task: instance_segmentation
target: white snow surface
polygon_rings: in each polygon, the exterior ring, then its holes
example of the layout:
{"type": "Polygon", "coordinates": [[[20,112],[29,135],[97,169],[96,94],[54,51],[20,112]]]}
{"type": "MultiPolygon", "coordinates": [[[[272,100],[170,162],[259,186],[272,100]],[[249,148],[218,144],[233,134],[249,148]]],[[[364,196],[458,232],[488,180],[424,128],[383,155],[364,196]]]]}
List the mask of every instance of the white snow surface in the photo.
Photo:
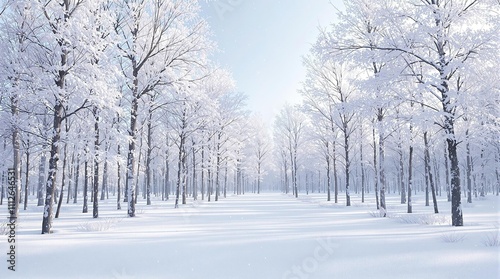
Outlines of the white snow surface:
{"type": "MultiPolygon", "coordinates": [[[[43,207],[30,206],[26,212],[21,210],[16,239],[16,272],[7,269],[7,236],[2,235],[0,239],[1,262],[0,267],[0,278],[109,278],[114,279],[139,278],[197,279],[206,278],[223,279],[374,278],[500,278],[500,246],[486,246],[486,239],[499,235],[500,197],[493,196],[477,199],[471,204],[463,204],[464,227],[450,226],[450,204],[444,199],[438,200],[441,213],[434,217],[432,205],[425,208],[423,195],[413,196],[413,214],[408,218],[405,204],[401,205],[397,196],[388,196],[388,218],[376,217],[374,199],[370,196],[364,204],[359,197],[352,195],[353,206],[345,207],[341,198],[338,204],[326,202],[325,194],[303,194],[297,199],[291,196],[277,193],[230,196],[217,202],[191,201],[177,209],[173,209],[173,200],[165,201],[153,200],[153,205],[147,207],[141,199],[137,206],[137,218],[126,217],[126,210],[116,210],[116,200],[100,201],[100,217],[93,220],[91,203],[87,214],[81,214],[82,204],[63,204],[60,218],[53,221],[54,234],[40,235],[43,207]]],[[[7,218],[6,202],[0,208],[3,221],[7,218]]]]}

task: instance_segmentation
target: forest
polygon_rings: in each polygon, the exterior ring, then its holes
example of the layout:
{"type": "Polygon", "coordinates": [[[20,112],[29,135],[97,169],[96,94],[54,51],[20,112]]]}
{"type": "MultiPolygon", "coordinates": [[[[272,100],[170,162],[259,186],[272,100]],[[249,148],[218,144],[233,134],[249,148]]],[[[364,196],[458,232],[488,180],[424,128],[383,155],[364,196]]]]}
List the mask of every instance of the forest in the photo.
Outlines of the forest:
{"type": "Polygon", "coordinates": [[[230,195],[267,192],[290,193],[296,196],[322,192],[325,200],[351,207],[353,193],[362,203],[367,196],[376,198],[376,208],[384,217],[387,213],[386,196],[395,192],[411,214],[413,195],[424,193],[429,212],[451,212],[453,226],[463,226],[462,205],[485,195],[500,195],[500,150],[498,50],[499,6],[494,0],[470,0],[344,1],[345,9],[338,12],[338,21],[322,28],[319,36],[302,60],[306,70],[301,91],[302,103],[285,105],[275,119],[263,119],[251,113],[245,103],[248,92],[239,92],[230,71],[222,68],[210,58],[217,46],[196,0],[60,0],[5,0],[0,2],[0,81],[1,193],[0,204],[7,202],[11,168],[14,184],[15,208],[11,218],[15,218],[30,206],[43,207],[41,233],[50,235],[54,218],[58,218],[65,204],[79,204],[83,213],[92,210],[92,218],[100,218],[99,202],[112,200],[129,218],[137,215],[136,204],[143,199],[147,205],[175,199],[174,208],[193,200],[216,202],[230,195]],[[446,196],[450,208],[438,208],[437,197],[446,196]]]}

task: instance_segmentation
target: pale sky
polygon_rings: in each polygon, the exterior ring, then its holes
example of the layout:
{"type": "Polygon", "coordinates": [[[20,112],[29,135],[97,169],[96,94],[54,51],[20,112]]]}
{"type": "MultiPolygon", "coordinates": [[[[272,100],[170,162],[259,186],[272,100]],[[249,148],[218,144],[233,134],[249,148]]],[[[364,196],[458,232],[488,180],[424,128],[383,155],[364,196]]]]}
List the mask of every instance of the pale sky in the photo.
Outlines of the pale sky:
{"type": "Polygon", "coordinates": [[[274,116],[286,102],[291,103],[296,103],[301,99],[297,91],[305,77],[305,70],[302,64],[302,56],[307,54],[319,34],[318,26],[326,26],[335,21],[337,12],[332,4],[342,9],[342,0],[290,0],[286,1],[268,0],[218,0],[202,4],[203,14],[210,25],[213,36],[213,40],[217,42],[220,52],[215,55],[214,59],[222,66],[231,71],[236,82],[238,91],[244,92],[248,97],[248,106],[251,111],[261,115],[268,123],[274,121],[274,116]]]}

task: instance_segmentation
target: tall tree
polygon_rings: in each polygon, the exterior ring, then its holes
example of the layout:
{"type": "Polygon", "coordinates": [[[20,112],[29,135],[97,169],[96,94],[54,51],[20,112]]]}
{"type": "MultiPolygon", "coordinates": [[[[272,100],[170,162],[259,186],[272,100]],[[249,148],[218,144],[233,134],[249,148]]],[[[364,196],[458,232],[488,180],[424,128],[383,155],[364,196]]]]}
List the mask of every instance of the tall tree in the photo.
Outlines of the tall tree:
{"type": "Polygon", "coordinates": [[[267,127],[261,118],[255,117],[251,120],[252,124],[252,139],[250,144],[250,148],[252,149],[250,160],[253,161],[256,174],[257,194],[260,194],[261,190],[261,184],[263,177],[266,173],[264,169],[267,164],[268,166],[268,159],[270,154],[271,148],[271,140],[269,134],[268,136],[267,127]]]}
{"type": "Polygon", "coordinates": [[[67,118],[72,116],[81,110],[89,106],[88,98],[92,93],[92,86],[87,78],[93,77],[93,60],[88,58],[102,51],[102,49],[95,49],[87,42],[96,42],[96,34],[93,29],[94,25],[103,14],[94,12],[100,8],[100,1],[73,1],[65,0],[60,3],[49,1],[40,1],[31,6],[43,15],[40,29],[37,33],[38,50],[40,54],[36,56],[35,64],[42,68],[47,74],[44,78],[44,85],[46,89],[43,92],[46,97],[51,96],[50,109],[53,114],[53,123],[50,144],[50,153],[48,177],[46,184],[46,193],[42,226],[42,234],[49,233],[52,222],[52,210],[56,185],[56,178],[60,149],[62,122],[67,118]]]}
{"type": "Polygon", "coordinates": [[[205,36],[206,24],[197,14],[199,7],[196,1],[158,0],[149,1],[141,0],[120,1],[117,9],[115,30],[121,37],[118,43],[118,48],[121,53],[122,68],[128,89],[127,97],[130,101],[130,121],[128,130],[129,138],[126,172],[126,190],[128,197],[128,216],[135,217],[135,174],[134,170],[137,135],[137,124],[139,113],[139,101],[158,87],[172,85],[186,77],[193,67],[203,62],[204,52],[208,46],[205,36]]]}
{"type": "Polygon", "coordinates": [[[298,196],[298,172],[300,156],[301,156],[300,151],[305,140],[304,135],[306,124],[306,118],[299,108],[291,105],[285,105],[278,116],[276,117],[274,126],[276,134],[274,138],[279,137],[284,139],[289,159],[291,171],[291,179],[293,192],[296,198],[298,196]]]}

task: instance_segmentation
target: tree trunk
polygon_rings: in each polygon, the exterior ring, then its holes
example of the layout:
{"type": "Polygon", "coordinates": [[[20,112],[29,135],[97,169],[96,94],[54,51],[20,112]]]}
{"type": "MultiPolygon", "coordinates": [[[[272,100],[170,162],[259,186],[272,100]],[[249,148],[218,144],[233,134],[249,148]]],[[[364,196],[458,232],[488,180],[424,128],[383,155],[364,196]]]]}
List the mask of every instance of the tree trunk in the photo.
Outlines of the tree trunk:
{"type": "Polygon", "coordinates": [[[496,181],[496,196],[499,196],[500,192],[500,173],[499,169],[500,163],[499,155],[500,152],[497,152],[495,155],[495,165],[496,181]]]}
{"type": "Polygon", "coordinates": [[[30,145],[30,141],[28,137],[27,142],[26,157],[26,164],[25,183],[24,202],[24,210],[27,210],[28,202],[28,198],[29,188],[28,190],[29,184],[29,178],[30,160],[30,153],[29,149],[30,145]]]}
{"type": "MultiPolygon", "coordinates": [[[[427,167],[428,165],[427,156],[426,158],[425,152],[426,152],[424,147],[424,171],[425,189],[425,207],[430,206],[429,199],[429,174],[430,174],[427,167]]],[[[424,133],[425,135],[425,132],[424,133]]]]}
{"type": "MultiPolygon", "coordinates": [[[[472,203],[472,177],[471,179],[472,173],[472,159],[470,151],[470,144],[467,138],[466,149],[466,174],[467,188],[467,192],[468,196],[467,197],[467,201],[468,203],[472,203]]],[[[468,129],[466,132],[466,137],[468,134],[468,129]]]]}
{"type": "Polygon", "coordinates": [[[379,198],[378,193],[379,193],[378,184],[379,180],[378,177],[377,158],[377,148],[375,134],[375,128],[372,128],[373,144],[373,155],[374,175],[374,188],[376,200],[376,207],[378,211],[380,208],[379,202],[379,198]]]}
{"type": "MultiPolygon", "coordinates": [[[[282,154],[283,160],[284,174],[285,192],[287,195],[289,192],[289,182],[287,170],[288,170],[288,162],[286,158],[285,151],[281,151],[284,153],[282,154]]],[[[238,185],[239,187],[239,184],[238,185]]]]}
{"type": "Polygon", "coordinates": [[[326,171],[327,183],[327,201],[331,201],[331,193],[330,189],[331,187],[330,162],[329,143],[329,142],[327,139],[325,142],[326,151],[327,150],[325,158],[326,160],[327,167],[326,171]]]}
{"type": "Polygon", "coordinates": [[[101,191],[101,195],[100,200],[104,200],[105,199],[104,195],[106,195],[106,199],[110,198],[109,197],[108,178],[108,167],[107,154],[106,157],[104,161],[103,169],[102,186],[101,191]]]}
{"type": "Polygon", "coordinates": [[[93,218],[98,218],[98,203],[99,201],[98,196],[99,190],[98,192],[99,180],[99,151],[100,147],[99,136],[99,117],[97,107],[94,107],[93,112],[95,121],[94,124],[94,134],[95,138],[94,145],[94,162],[93,185],[93,218]]]}
{"type": "Polygon", "coordinates": [[[117,150],[118,157],[117,168],[117,210],[121,210],[121,206],[120,202],[121,196],[121,165],[119,159],[119,158],[121,154],[121,147],[122,146],[118,145],[117,150]]]}
{"type": "Polygon", "coordinates": [[[201,190],[202,200],[204,200],[205,194],[205,179],[204,177],[205,171],[204,160],[205,162],[204,149],[204,145],[202,145],[201,150],[201,190]]]}
{"type": "Polygon", "coordinates": [[[484,154],[484,149],[482,148],[480,157],[481,161],[481,168],[480,185],[481,185],[480,190],[480,196],[483,197],[485,196],[485,179],[486,181],[485,175],[485,171],[484,154]]]}
{"type": "Polygon", "coordinates": [[[180,196],[181,184],[183,181],[181,183],[181,181],[183,177],[183,165],[184,167],[183,161],[185,157],[184,153],[183,155],[184,149],[185,137],[183,133],[181,133],[180,137],[180,141],[178,157],[178,167],[177,174],[176,193],[175,208],[178,208],[179,200],[180,196]]]}
{"type": "MultiPolygon", "coordinates": [[[[42,234],[49,234],[52,225],[53,211],[54,196],[55,192],[55,188],[57,169],[57,163],[59,159],[59,149],[61,133],[62,119],[64,108],[64,106],[59,99],[54,107],[53,124],[53,134],[51,142],[51,149],[50,153],[49,166],[48,177],[46,185],[46,194],[45,198],[44,207],[42,223],[42,234]]],[[[60,83],[60,89],[64,88],[64,76],[62,73],[61,80],[57,81],[60,83]]]]}
{"type": "Polygon", "coordinates": [[[153,150],[152,143],[152,133],[153,135],[152,126],[152,117],[153,111],[152,113],[151,103],[150,105],[147,126],[147,143],[146,164],[146,193],[147,205],[151,205],[151,164],[152,148],[153,150]]]}
{"type": "MultiPolygon", "coordinates": [[[[140,136],[139,147],[138,151],[139,153],[137,163],[137,171],[135,177],[135,193],[134,204],[137,204],[137,200],[139,195],[139,179],[141,167],[143,140],[143,130],[141,126],[141,132],[139,136],[140,136]]],[[[144,188],[143,190],[143,194],[145,194],[144,188]]],[[[145,196],[142,197],[145,198],[145,196]]]]}
{"type": "Polygon", "coordinates": [[[500,173],[499,168],[500,162],[498,152],[495,157],[496,167],[495,166],[496,180],[496,196],[499,196],[500,194],[500,173]]]}
{"type": "Polygon", "coordinates": [[[401,141],[401,137],[400,140],[399,144],[398,142],[399,164],[399,170],[400,184],[401,204],[405,204],[406,202],[406,190],[404,178],[404,167],[403,150],[401,141]]]}
{"type": "Polygon", "coordinates": [[[333,141],[332,146],[332,155],[333,165],[334,183],[334,202],[337,203],[338,203],[338,176],[337,172],[336,155],[335,157],[336,151],[336,143],[337,142],[333,141]]]}
{"type": "Polygon", "coordinates": [[[426,170],[428,174],[429,181],[431,188],[431,192],[433,200],[434,210],[435,214],[439,213],[436,195],[436,191],[434,182],[430,165],[430,156],[428,140],[427,136],[427,132],[424,132],[424,147],[425,145],[424,154],[424,162],[426,170]]]}
{"type": "MultiPolygon", "coordinates": [[[[413,179],[412,175],[413,171],[412,169],[413,153],[413,146],[410,142],[409,155],[408,175],[408,196],[407,213],[412,213],[412,197],[413,183],[413,179]]],[[[410,135],[411,133],[411,125],[410,127],[410,135]]]]}
{"type": "Polygon", "coordinates": [[[104,159],[103,171],[102,184],[100,200],[104,200],[105,199],[105,195],[106,193],[106,198],[109,198],[108,193],[109,193],[108,186],[108,161],[109,145],[107,142],[105,148],[106,151],[104,159]]]}
{"type": "Polygon", "coordinates": [[[379,129],[379,168],[380,190],[380,211],[381,209],[384,217],[386,217],[386,213],[385,192],[386,188],[385,169],[384,162],[385,158],[384,151],[385,153],[384,140],[385,142],[383,127],[382,129],[383,114],[383,110],[379,108],[377,117],[379,129]]]}
{"type": "Polygon", "coordinates": [[[1,187],[0,192],[0,205],[3,205],[3,202],[5,191],[4,192],[5,186],[5,171],[2,171],[1,187]]]}
{"type": "Polygon", "coordinates": [[[38,198],[37,206],[42,206],[44,203],[43,197],[44,189],[44,183],[46,180],[45,176],[47,159],[44,149],[45,151],[45,146],[42,146],[41,159],[40,157],[39,172],[38,181],[37,200],[38,198]]]}
{"type": "Polygon", "coordinates": [[[88,182],[89,178],[88,173],[88,161],[86,157],[84,165],[84,180],[83,199],[83,206],[82,213],[87,213],[88,211],[88,182]]]}
{"type": "Polygon", "coordinates": [[[347,124],[344,124],[343,128],[344,134],[344,142],[345,162],[345,172],[346,198],[346,206],[351,206],[350,195],[350,167],[349,146],[349,137],[347,124]]]}
{"type": "Polygon", "coordinates": [[[212,187],[212,173],[210,169],[210,167],[207,171],[207,199],[209,203],[211,201],[212,187]]]}
{"type": "Polygon", "coordinates": [[[260,194],[261,180],[261,163],[259,158],[259,162],[257,164],[257,194],[260,194]]]}
{"type": "Polygon", "coordinates": [[[193,166],[192,183],[193,187],[192,191],[193,195],[193,200],[197,200],[198,189],[197,186],[197,180],[196,161],[196,156],[195,143],[193,139],[192,144],[192,158],[193,166]]]}
{"type": "Polygon", "coordinates": [[[236,183],[237,195],[241,194],[241,188],[242,181],[241,174],[240,159],[238,159],[236,174],[236,183]]]}
{"type": "Polygon", "coordinates": [[[292,165],[293,167],[293,181],[295,192],[295,197],[298,198],[298,191],[297,174],[298,170],[297,153],[297,147],[295,144],[294,149],[294,155],[293,160],[294,160],[292,165]]]}
{"type": "Polygon", "coordinates": [[[449,170],[450,172],[448,161],[449,159],[447,155],[447,151],[446,148],[448,147],[445,147],[444,155],[445,173],[445,177],[446,181],[445,183],[446,187],[447,197],[448,202],[452,201],[451,200],[450,184],[449,175],[449,170]]]}
{"type": "Polygon", "coordinates": [[[137,134],[136,128],[137,124],[138,111],[138,101],[137,97],[138,77],[134,75],[134,89],[131,109],[131,113],[129,133],[130,141],[129,141],[127,158],[126,177],[126,194],[128,206],[127,213],[129,217],[135,217],[135,208],[136,192],[136,188],[134,184],[134,170],[136,145],[135,145],[137,134]]]}
{"type": "Polygon", "coordinates": [[[290,166],[291,170],[291,178],[293,195],[296,197],[298,197],[298,193],[297,195],[295,191],[296,190],[295,183],[295,170],[294,166],[293,155],[291,143],[289,145],[290,166]]]}
{"type": "Polygon", "coordinates": [[[77,203],[78,189],[79,182],[80,166],[80,157],[79,155],[77,156],[76,171],[75,181],[74,198],[73,203],[75,204],[77,203]]]}
{"type": "Polygon", "coordinates": [[[62,180],[60,193],[57,208],[55,218],[59,218],[60,210],[62,204],[64,187],[65,187],[66,177],[67,157],[67,143],[68,145],[67,141],[64,145],[64,152],[63,150],[64,155],[62,156],[64,156],[62,168],[62,180]]]}
{"type": "Polygon", "coordinates": [[[361,174],[361,185],[362,203],[366,202],[365,201],[365,183],[366,185],[365,176],[365,170],[363,152],[363,136],[361,132],[360,152],[360,156],[361,174]]]}
{"type": "MultiPolygon", "coordinates": [[[[457,144],[456,139],[451,139],[447,139],[448,149],[448,154],[451,165],[451,192],[452,214],[452,226],[463,226],[463,217],[461,205],[461,200],[460,177],[460,173],[458,160],[457,153],[457,144]]],[[[454,136],[454,132],[449,134],[454,136]]],[[[453,131],[453,129],[450,130],[453,131]]]]}
{"type": "MultiPolygon", "coordinates": [[[[13,185],[14,197],[12,197],[9,193],[8,197],[9,197],[8,205],[9,203],[9,219],[10,223],[18,223],[17,219],[19,215],[19,209],[21,193],[21,160],[20,139],[18,123],[19,114],[18,101],[18,95],[11,97],[11,111],[14,122],[12,126],[12,134],[13,156],[13,169],[8,171],[10,172],[13,171],[13,177],[9,175],[8,188],[10,193],[13,185]],[[14,200],[12,202],[9,198],[14,198],[14,200]],[[14,204],[13,211],[11,205],[14,204]],[[15,180],[11,181],[11,177],[15,180]]],[[[26,172],[30,171],[27,167],[26,172]]]]}
{"type": "Polygon", "coordinates": [[[227,161],[225,167],[224,183],[224,198],[226,198],[226,194],[227,186],[228,175],[227,170],[228,170],[227,163],[227,161]]]}
{"type": "Polygon", "coordinates": [[[183,146],[182,169],[182,181],[181,185],[182,189],[182,204],[187,204],[187,196],[188,192],[187,188],[188,182],[188,172],[187,157],[188,155],[186,149],[186,143],[185,142],[183,146]]]}
{"type": "Polygon", "coordinates": [[[69,169],[69,175],[68,188],[66,202],[68,205],[70,200],[71,194],[71,192],[74,191],[72,186],[74,177],[73,174],[74,174],[75,162],[75,149],[72,153],[72,156],[69,169]]]}
{"type": "MultiPolygon", "coordinates": [[[[451,184],[447,183],[448,190],[448,199],[451,195],[452,226],[463,226],[463,218],[461,204],[460,171],[457,153],[457,143],[455,131],[455,111],[456,107],[452,104],[452,96],[450,96],[449,83],[450,76],[447,72],[446,66],[447,68],[450,61],[447,61],[446,50],[448,42],[444,34],[450,26],[444,27],[443,20],[438,13],[434,12],[434,17],[435,16],[436,34],[434,43],[439,57],[439,61],[436,65],[440,80],[439,86],[436,86],[437,90],[441,93],[440,99],[442,107],[442,111],[444,116],[444,123],[443,128],[447,137],[446,141],[447,145],[448,158],[445,158],[445,164],[449,158],[450,163],[450,168],[446,167],[446,172],[447,176],[449,170],[451,173],[451,184]]],[[[439,3],[433,0],[431,4],[439,7],[439,3]]]]}
{"type": "MultiPolygon", "coordinates": [[[[430,206],[429,199],[429,187],[430,173],[428,169],[428,165],[429,163],[426,158],[425,154],[424,155],[424,170],[425,188],[425,206],[430,206]]],[[[424,148],[424,153],[425,153],[425,149],[424,148]]]]}
{"type": "MultiPolygon", "coordinates": [[[[460,171],[457,153],[457,146],[458,144],[456,140],[454,128],[454,114],[453,109],[450,103],[448,84],[446,79],[443,79],[440,90],[442,97],[442,101],[443,109],[445,113],[444,118],[444,129],[447,136],[446,140],[448,157],[450,164],[451,180],[451,185],[449,185],[447,189],[451,188],[452,226],[463,226],[463,217],[461,205],[460,171]]],[[[443,71],[441,71],[441,77],[445,76],[443,71]]],[[[440,54],[441,58],[444,54],[440,54]]],[[[448,167],[447,169],[447,175],[448,173],[448,167]]]]}
{"type": "Polygon", "coordinates": [[[221,156],[220,151],[221,147],[220,145],[221,137],[221,133],[222,132],[218,133],[217,142],[217,147],[216,152],[217,156],[216,161],[216,188],[215,201],[219,201],[218,200],[220,189],[220,184],[219,180],[220,166],[221,156]]]}

